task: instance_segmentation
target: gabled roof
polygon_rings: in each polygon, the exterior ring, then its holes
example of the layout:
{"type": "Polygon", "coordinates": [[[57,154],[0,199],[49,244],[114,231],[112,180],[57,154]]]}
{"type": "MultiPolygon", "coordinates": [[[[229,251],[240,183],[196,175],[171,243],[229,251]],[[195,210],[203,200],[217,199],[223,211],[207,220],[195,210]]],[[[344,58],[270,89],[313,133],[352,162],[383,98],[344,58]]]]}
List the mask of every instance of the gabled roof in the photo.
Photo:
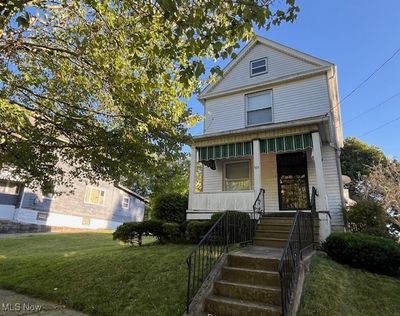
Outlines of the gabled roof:
{"type": "Polygon", "coordinates": [[[129,194],[146,203],[147,205],[149,202],[149,200],[135,192],[129,189],[122,185],[117,183],[115,186],[116,187],[121,190],[129,194]]]}
{"type": "Polygon", "coordinates": [[[254,39],[248,42],[235,59],[231,60],[223,70],[225,76],[218,78],[218,80],[212,84],[207,85],[199,95],[199,99],[202,99],[216,87],[227,75],[252,49],[258,42],[264,45],[280,52],[314,65],[318,67],[327,67],[334,66],[334,64],[325,60],[315,57],[284,45],[276,42],[257,35],[254,39]]]}

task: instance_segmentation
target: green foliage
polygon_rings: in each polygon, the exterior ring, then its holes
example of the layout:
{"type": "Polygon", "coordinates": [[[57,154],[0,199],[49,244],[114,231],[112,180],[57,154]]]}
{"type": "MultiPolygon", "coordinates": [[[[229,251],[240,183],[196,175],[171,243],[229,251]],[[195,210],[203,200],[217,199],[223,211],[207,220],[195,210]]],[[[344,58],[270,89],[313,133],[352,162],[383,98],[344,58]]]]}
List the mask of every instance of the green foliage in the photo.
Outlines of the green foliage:
{"type": "Polygon", "coordinates": [[[399,273],[400,263],[400,246],[392,240],[374,236],[358,233],[332,233],[323,244],[323,248],[331,258],[341,263],[348,264],[355,267],[369,270],[369,271],[381,274],[396,275],[399,273]]]}
{"type": "Polygon", "coordinates": [[[180,225],[177,223],[171,222],[167,222],[162,225],[163,231],[163,235],[166,241],[174,243],[174,242],[178,242],[182,240],[183,235],[180,229],[180,225]]]}
{"type": "Polygon", "coordinates": [[[388,217],[382,205],[374,201],[370,200],[361,200],[351,207],[347,213],[347,220],[350,224],[350,225],[354,224],[354,230],[359,232],[363,232],[366,230],[372,231],[372,229],[376,231],[379,230],[388,232],[386,226],[388,221],[388,217]]]}
{"type": "Polygon", "coordinates": [[[372,146],[365,143],[354,137],[349,137],[345,139],[344,146],[341,152],[341,161],[342,173],[350,177],[354,182],[361,181],[363,176],[367,176],[370,172],[372,167],[380,162],[383,163],[387,161],[387,159],[381,149],[375,146],[372,146]]]}
{"type": "Polygon", "coordinates": [[[153,236],[161,242],[165,241],[164,240],[163,221],[157,220],[147,220],[149,221],[137,222],[131,222],[125,223],[119,226],[113,233],[113,240],[119,240],[125,243],[129,243],[133,245],[136,242],[141,247],[143,240],[143,236],[153,236]]]}
{"type": "Polygon", "coordinates": [[[206,220],[204,221],[190,221],[187,225],[187,239],[191,242],[196,244],[201,241],[201,240],[211,227],[212,225],[211,221],[206,220]]]}
{"type": "Polygon", "coordinates": [[[181,223],[185,221],[186,217],[186,212],[188,205],[188,197],[186,194],[174,193],[166,193],[155,197],[152,201],[152,215],[156,218],[160,220],[164,220],[170,222],[174,222],[181,223]]]}
{"type": "MultiPolygon", "coordinates": [[[[239,42],[254,38],[253,26],[261,28],[294,21],[299,10],[294,0],[285,0],[277,7],[269,1],[247,1],[243,2],[219,0],[193,1],[166,1],[162,0],[86,1],[71,0],[39,1],[22,1],[10,1],[1,6],[0,35],[0,115],[0,165],[12,167],[13,175],[32,186],[41,186],[45,183],[70,184],[73,179],[106,180],[123,181],[143,174],[150,175],[181,155],[182,146],[189,141],[188,130],[198,119],[187,106],[186,101],[205,83],[202,79],[205,74],[204,60],[235,57],[239,42]],[[25,13],[38,12],[37,17],[25,13]],[[18,23],[11,22],[19,16],[18,23]]],[[[221,72],[216,67],[210,80],[214,81],[221,72]]]]}

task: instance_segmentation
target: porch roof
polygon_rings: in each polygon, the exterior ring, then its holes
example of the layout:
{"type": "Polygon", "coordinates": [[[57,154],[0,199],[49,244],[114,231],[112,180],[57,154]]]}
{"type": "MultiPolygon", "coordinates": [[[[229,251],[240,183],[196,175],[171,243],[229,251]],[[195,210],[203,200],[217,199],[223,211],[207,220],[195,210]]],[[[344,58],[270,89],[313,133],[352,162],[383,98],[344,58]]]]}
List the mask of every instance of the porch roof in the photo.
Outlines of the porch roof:
{"type": "Polygon", "coordinates": [[[317,116],[315,117],[302,119],[254,127],[250,127],[233,130],[195,136],[193,145],[196,147],[201,147],[235,143],[252,141],[254,139],[265,139],[303,134],[319,131],[322,139],[329,139],[329,132],[327,127],[328,117],[326,116],[317,116]]]}
{"type": "MultiPolygon", "coordinates": [[[[226,144],[198,147],[199,161],[204,163],[206,166],[210,165],[213,170],[213,163],[209,163],[212,161],[239,157],[250,156],[253,152],[253,141],[248,141],[246,142],[242,142],[226,144]]],[[[269,138],[260,140],[260,153],[276,153],[289,152],[308,149],[306,148],[312,148],[312,141],[310,132],[304,134],[292,135],[281,137],[269,138]]]]}

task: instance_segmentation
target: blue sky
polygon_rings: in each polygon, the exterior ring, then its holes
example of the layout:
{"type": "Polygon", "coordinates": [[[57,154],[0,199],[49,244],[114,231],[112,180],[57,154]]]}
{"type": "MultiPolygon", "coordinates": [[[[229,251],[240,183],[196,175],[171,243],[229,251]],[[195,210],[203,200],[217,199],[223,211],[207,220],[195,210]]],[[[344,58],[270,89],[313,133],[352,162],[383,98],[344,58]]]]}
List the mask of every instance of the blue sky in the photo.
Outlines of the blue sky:
{"type": "MultiPolygon", "coordinates": [[[[297,0],[301,10],[296,22],[292,24],[283,24],[268,31],[260,30],[257,34],[334,63],[338,66],[339,94],[342,99],[349,93],[374,71],[400,47],[400,0],[386,0],[381,3],[357,0],[315,1],[297,0]]],[[[400,158],[400,52],[376,74],[372,78],[341,104],[342,116],[344,127],[344,136],[355,136],[370,144],[380,147],[388,156],[400,158]],[[373,107],[377,107],[356,119],[352,119],[373,107]],[[399,117],[399,119],[377,130],[373,130],[399,117]],[[393,96],[386,104],[378,105],[393,96]]],[[[195,97],[188,102],[196,113],[202,114],[202,107],[195,97]]],[[[202,122],[190,130],[193,135],[201,134],[202,128],[202,122]]]]}

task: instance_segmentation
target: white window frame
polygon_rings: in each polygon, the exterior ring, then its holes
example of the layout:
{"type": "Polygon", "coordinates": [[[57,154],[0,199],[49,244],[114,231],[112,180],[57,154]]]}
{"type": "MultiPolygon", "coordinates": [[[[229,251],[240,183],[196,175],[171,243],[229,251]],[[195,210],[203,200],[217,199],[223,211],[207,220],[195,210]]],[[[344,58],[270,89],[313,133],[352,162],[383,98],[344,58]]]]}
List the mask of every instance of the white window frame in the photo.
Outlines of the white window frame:
{"type": "Polygon", "coordinates": [[[245,126],[258,126],[262,125],[271,124],[274,122],[273,101],[273,90],[271,89],[267,89],[269,90],[265,90],[247,94],[245,96],[245,126]],[[269,122],[264,122],[256,124],[248,124],[248,112],[251,112],[256,110],[249,111],[248,108],[248,101],[249,97],[254,96],[262,95],[268,93],[269,93],[271,98],[271,105],[261,109],[271,109],[271,121],[269,122]]]}
{"type": "Polygon", "coordinates": [[[223,164],[223,175],[222,179],[223,183],[222,182],[223,191],[226,192],[246,192],[251,191],[253,190],[252,171],[251,159],[246,159],[244,160],[236,160],[224,161],[223,164]],[[234,163],[248,163],[249,171],[249,178],[250,186],[248,190],[242,190],[232,191],[228,191],[226,188],[226,165],[232,164],[236,164],[234,163]]]}
{"type": "Polygon", "coordinates": [[[129,209],[130,203],[130,197],[128,196],[122,196],[121,205],[122,209],[126,209],[125,210],[129,209]],[[127,201],[127,205],[128,206],[124,207],[124,200],[127,199],[128,203],[127,201]]]}
{"type": "MultiPolygon", "coordinates": [[[[263,57],[255,60],[250,61],[250,77],[253,77],[261,75],[268,73],[268,59],[267,57],[263,57]],[[265,66],[266,70],[265,71],[254,74],[253,73],[253,63],[261,61],[264,60],[265,62],[265,66]]],[[[255,67],[258,68],[260,67],[255,67]]]]}
{"type": "Polygon", "coordinates": [[[105,205],[106,195],[106,190],[100,187],[90,186],[86,186],[85,189],[84,203],[86,204],[95,205],[103,206],[105,205]],[[87,201],[87,190],[88,188],[97,190],[105,192],[104,193],[103,197],[103,201],[102,204],[98,203],[94,203],[89,201],[87,201]]]}

